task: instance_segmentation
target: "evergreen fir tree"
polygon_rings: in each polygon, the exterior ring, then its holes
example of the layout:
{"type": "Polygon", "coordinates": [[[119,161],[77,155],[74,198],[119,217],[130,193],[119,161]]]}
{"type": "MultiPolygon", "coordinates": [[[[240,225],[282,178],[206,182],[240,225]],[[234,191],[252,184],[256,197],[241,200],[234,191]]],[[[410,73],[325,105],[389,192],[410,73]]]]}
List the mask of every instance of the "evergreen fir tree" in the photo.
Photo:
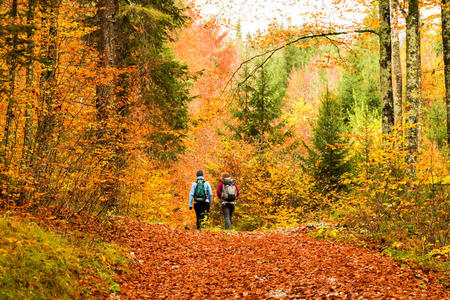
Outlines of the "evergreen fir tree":
{"type": "Polygon", "coordinates": [[[445,102],[439,101],[440,100],[436,100],[430,104],[429,108],[425,109],[424,116],[424,122],[426,126],[424,126],[424,134],[432,141],[437,143],[440,148],[445,144],[446,136],[446,116],[445,109],[446,111],[445,102]]]}
{"type": "Polygon", "coordinates": [[[304,54],[303,53],[303,49],[299,49],[294,45],[290,45],[284,48],[283,53],[284,65],[283,67],[288,79],[288,77],[292,70],[300,69],[302,67],[302,63],[301,58],[303,58],[304,54]]]}
{"type": "Polygon", "coordinates": [[[370,52],[371,51],[360,49],[365,55],[362,57],[358,57],[354,54],[350,54],[346,57],[350,62],[351,70],[344,72],[339,90],[339,98],[342,102],[342,107],[344,115],[344,120],[346,124],[350,119],[350,115],[354,114],[355,103],[365,103],[368,107],[370,111],[381,113],[380,102],[378,76],[377,76],[379,67],[378,62],[378,54],[370,52]]]}
{"type": "Polygon", "coordinates": [[[327,192],[331,190],[342,188],[341,179],[344,174],[350,170],[350,163],[348,159],[348,149],[346,148],[348,141],[343,135],[344,124],[340,102],[334,96],[328,93],[323,97],[319,111],[319,116],[314,126],[313,131],[314,134],[312,142],[312,148],[308,147],[308,156],[306,160],[306,166],[315,178],[323,192],[327,192]]]}
{"type": "Polygon", "coordinates": [[[280,142],[284,135],[281,130],[284,124],[280,121],[281,113],[281,107],[285,89],[281,83],[273,74],[268,66],[264,64],[253,76],[249,76],[249,66],[245,67],[241,75],[242,80],[248,77],[248,80],[240,86],[238,94],[238,99],[236,108],[231,111],[233,116],[238,122],[237,126],[229,126],[237,138],[252,142],[280,142]]]}
{"type": "Polygon", "coordinates": [[[152,126],[167,129],[150,133],[147,137],[151,145],[147,150],[149,154],[162,161],[176,159],[177,155],[184,150],[184,146],[177,132],[186,129],[188,124],[188,104],[191,100],[189,93],[189,85],[194,78],[193,74],[189,73],[186,65],[177,61],[172,50],[167,43],[173,40],[172,32],[182,27],[187,19],[184,9],[175,0],[139,0],[134,3],[123,5],[117,20],[119,31],[119,49],[118,53],[119,63],[123,66],[139,66],[141,82],[130,82],[125,73],[122,83],[131,86],[139,85],[140,93],[143,104],[157,110],[159,114],[149,114],[146,121],[152,126]]]}

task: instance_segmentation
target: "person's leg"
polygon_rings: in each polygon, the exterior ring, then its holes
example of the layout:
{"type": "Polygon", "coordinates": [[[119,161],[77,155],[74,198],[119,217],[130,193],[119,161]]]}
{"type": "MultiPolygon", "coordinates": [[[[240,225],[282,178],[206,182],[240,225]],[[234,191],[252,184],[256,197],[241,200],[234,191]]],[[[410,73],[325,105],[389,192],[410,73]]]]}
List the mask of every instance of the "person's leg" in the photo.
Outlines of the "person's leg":
{"type": "Polygon", "coordinates": [[[231,215],[230,206],[226,204],[221,206],[223,207],[222,208],[225,221],[225,229],[227,230],[231,229],[231,215]]]}
{"type": "Polygon", "coordinates": [[[200,203],[196,203],[194,204],[194,208],[196,215],[196,221],[197,229],[200,229],[201,222],[201,218],[202,210],[201,205],[200,203]]]}
{"type": "Polygon", "coordinates": [[[235,205],[232,205],[231,203],[230,208],[230,228],[231,230],[232,220],[232,216],[235,209],[235,205]]]}

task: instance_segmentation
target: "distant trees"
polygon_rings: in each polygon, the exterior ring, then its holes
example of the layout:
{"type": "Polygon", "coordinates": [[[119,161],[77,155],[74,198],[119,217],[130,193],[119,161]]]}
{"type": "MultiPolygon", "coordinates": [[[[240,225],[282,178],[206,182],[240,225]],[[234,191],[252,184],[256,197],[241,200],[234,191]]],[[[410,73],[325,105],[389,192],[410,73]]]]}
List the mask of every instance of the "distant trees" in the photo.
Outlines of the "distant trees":
{"type": "Polygon", "coordinates": [[[342,79],[339,83],[337,97],[340,99],[343,112],[344,123],[348,123],[352,114],[354,114],[356,103],[362,103],[374,114],[378,116],[381,114],[380,101],[380,89],[378,72],[379,68],[379,60],[377,54],[356,44],[354,47],[358,47],[357,53],[361,53],[364,55],[358,55],[355,53],[350,53],[345,57],[350,68],[352,69],[343,71],[342,79]]]}
{"type": "Polygon", "coordinates": [[[241,77],[248,78],[239,88],[237,95],[237,104],[232,108],[231,112],[237,123],[237,126],[230,126],[234,134],[237,138],[252,142],[262,143],[267,142],[278,142],[282,140],[283,133],[281,131],[283,124],[280,119],[281,115],[281,107],[282,101],[286,87],[284,82],[277,79],[276,75],[272,71],[270,64],[266,64],[257,70],[255,74],[249,74],[249,67],[244,67],[241,77]]]}

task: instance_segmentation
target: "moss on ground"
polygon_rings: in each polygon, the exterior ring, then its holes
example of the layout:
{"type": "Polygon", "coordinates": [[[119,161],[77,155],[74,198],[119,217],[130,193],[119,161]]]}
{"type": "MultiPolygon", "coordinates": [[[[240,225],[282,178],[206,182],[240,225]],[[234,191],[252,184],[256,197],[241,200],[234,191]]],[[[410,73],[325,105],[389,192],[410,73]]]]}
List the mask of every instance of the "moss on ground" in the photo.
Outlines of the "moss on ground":
{"type": "Polygon", "coordinates": [[[67,299],[86,297],[120,291],[120,287],[115,281],[117,269],[126,268],[127,262],[123,249],[116,245],[103,242],[90,238],[82,237],[82,233],[76,234],[72,233],[65,237],[60,234],[43,228],[31,221],[16,219],[9,217],[0,217],[0,299],[46,299],[50,298],[67,299]]]}

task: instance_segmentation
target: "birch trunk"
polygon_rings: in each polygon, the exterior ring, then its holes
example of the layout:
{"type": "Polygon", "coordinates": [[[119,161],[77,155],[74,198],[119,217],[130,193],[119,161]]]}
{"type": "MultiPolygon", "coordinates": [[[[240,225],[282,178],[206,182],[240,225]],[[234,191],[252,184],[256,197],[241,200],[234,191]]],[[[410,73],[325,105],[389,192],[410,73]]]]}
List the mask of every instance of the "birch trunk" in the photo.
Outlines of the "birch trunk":
{"type": "Polygon", "coordinates": [[[394,116],[392,84],[391,40],[390,13],[390,4],[389,0],[379,0],[380,31],[379,33],[380,39],[380,57],[379,61],[380,67],[380,88],[382,112],[382,130],[383,134],[387,134],[391,133],[394,122],[394,116]]]}
{"type": "Polygon", "coordinates": [[[392,6],[392,10],[391,14],[393,23],[392,30],[392,66],[394,81],[393,89],[394,101],[394,119],[395,123],[401,125],[402,121],[402,107],[403,95],[402,91],[403,87],[402,74],[402,68],[401,63],[400,50],[399,31],[397,27],[398,23],[398,18],[397,16],[398,12],[398,8],[397,3],[393,0],[392,6]]]}
{"type": "Polygon", "coordinates": [[[406,19],[406,62],[407,66],[406,79],[406,103],[405,112],[406,124],[408,127],[406,130],[406,139],[408,148],[411,154],[417,152],[419,141],[419,120],[421,100],[421,66],[420,43],[419,20],[419,0],[409,0],[408,13],[406,19]]]}

